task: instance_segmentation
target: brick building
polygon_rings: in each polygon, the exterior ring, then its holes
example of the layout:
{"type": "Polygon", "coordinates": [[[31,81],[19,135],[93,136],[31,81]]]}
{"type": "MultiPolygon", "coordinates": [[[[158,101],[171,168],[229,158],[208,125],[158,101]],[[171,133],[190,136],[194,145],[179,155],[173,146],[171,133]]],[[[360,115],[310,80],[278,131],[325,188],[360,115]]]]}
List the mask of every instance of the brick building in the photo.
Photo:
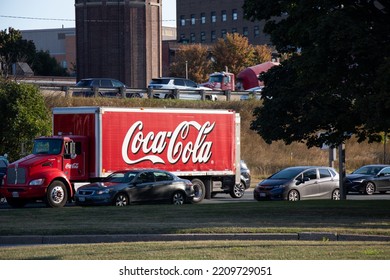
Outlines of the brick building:
{"type": "Polygon", "coordinates": [[[139,88],[145,87],[151,78],[161,76],[162,67],[161,56],[161,42],[162,38],[161,31],[162,14],[161,9],[161,0],[79,0],[75,0],[76,20],[77,76],[77,80],[88,77],[110,77],[120,80],[129,86],[139,88]]]}
{"type": "Polygon", "coordinates": [[[212,44],[219,38],[224,38],[227,33],[238,33],[247,37],[250,44],[256,45],[269,44],[269,37],[263,33],[264,21],[260,21],[253,22],[243,19],[243,12],[242,7],[245,0],[228,0],[224,1],[210,0],[176,0],[177,26],[177,37],[181,42],[192,43],[212,44]]]}

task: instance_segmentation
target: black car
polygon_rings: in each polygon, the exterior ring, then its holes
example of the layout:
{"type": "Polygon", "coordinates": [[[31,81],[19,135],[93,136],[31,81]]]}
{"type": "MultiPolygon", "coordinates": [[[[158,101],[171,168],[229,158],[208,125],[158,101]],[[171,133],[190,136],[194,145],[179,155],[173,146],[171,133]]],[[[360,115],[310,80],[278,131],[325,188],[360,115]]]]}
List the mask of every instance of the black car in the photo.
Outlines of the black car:
{"type": "Polygon", "coordinates": [[[366,194],[371,195],[375,193],[375,192],[386,193],[386,191],[390,191],[390,165],[376,164],[371,165],[366,165],[361,167],[349,174],[345,176],[345,186],[347,193],[352,192],[357,192],[366,194]]]}
{"type": "MultiPolygon", "coordinates": [[[[76,83],[76,87],[84,88],[84,91],[74,91],[73,96],[91,97],[95,96],[94,88],[98,88],[98,93],[97,91],[98,96],[103,97],[116,97],[121,95],[121,88],[125,89],[128,87],[123,83],[115,79],[107,78],[85,78],[87,79],[82,79],[76,83]]],[[[135,97],[141,98],[143,96],[139,93],[126,93],[126,97],[132,98],[135,97]]]]}
{"type": "Polygon", "coordinates": [[[152,201],[168,201],[174,204],[183,204],[187,202],[192,202],[193,198],[195,194],[193,184],[188,180],[179,178],[173,174],[166,171],[154,169],[141,169],[139,170],[128,170],[118,171],[113,173],[101,182],[92,183],[78,188],[75,197],[75,201],[76,205],[105,205],[126,206],[133,202],[152,201]]]}

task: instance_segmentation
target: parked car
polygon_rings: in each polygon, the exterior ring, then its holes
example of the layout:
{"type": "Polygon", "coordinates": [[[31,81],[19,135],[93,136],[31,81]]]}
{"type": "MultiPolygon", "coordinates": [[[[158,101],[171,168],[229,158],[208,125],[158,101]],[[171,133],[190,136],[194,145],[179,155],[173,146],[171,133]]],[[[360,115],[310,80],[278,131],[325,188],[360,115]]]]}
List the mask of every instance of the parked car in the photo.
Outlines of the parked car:
{"type": "MultiPolygon", "coordinates": [[[[125,89],[128,87],[123,83],[115,79],[107,78],[85,78],[87,79],[82,79],[76,83],[76,87],[85,88],[91,88],[91,90],[81,91],[74,91],[73,96],[94,97],[94,92],[93,88],[99,88],[98,94],[102,97],[115,97],[120,95],[120,87],[125,89]]],[[[135,97],[141,98],[142,97],[141,93],[126,93],[126,97],[132,98],[135,97]]]]}
{"type": "Polygon", "coordinates": [[[357,192],[366,194],[371,195],[375,193],[375,192],[386,193],[386,191],[390,191],[390,165],[375,164],[371,165],[366,165],[361,167],[349,174],[345,176],[345,187],[347,192],[357,192]]]}
{"type": "MultiPolygon", "coordinates": [[[[7,154],[3,155],[5,156],[0,156],[0,187],[2,186],[3,182],[3,178],[5,175],[7,171],[7,167],[9,163],[8,160],[7,154]]],[[[6,199],[0,194],[0,204],[5,203],[6,201],[6,199]]]]}
{"type": "Polygon", "coordinates": [[[245,191],[245,190],[249,188],[251,183],[251,177],[250,170],[244,160],[240,160],[240,174],[241,172],[240,178],[241,184],[238,186],[235,185],[235,176],[225,176],[222,181],[222,186],[221,190],[216,191],[212,192],[212,193],[213,198],[216,194],[221,193],[229,193],[232,198],[240,198],[244,195],[245,191]]]}
{"type": "Polygon", "coordinates": [[[78,188],[75,197],[75,201],[76,205],[105,205],[126,206],[133,202],[152,201],[169,201],[173,204],[180,204],[192,202],[195,193],[192,183],[188,180],[182,179],[169,172],[155,169],[140,169],[138,170],[126,170],[114,172],[101,182],[92,183],[78,188]]]}
{"type": "Polygon", "coordinates": [[[259,200],[284,200],[295,201],[307,199],[325,199],[340,200],[339,182],[339,175],[334,168],[317,166],[298,166],[286,168],[272,175],[258,184],[254,190],[254,199],[259,200]]]}
{"type": "MultiPolygon", "coordinates": [[[[201,100],[201,95],[197,93],[192,93],[188,91],[201,91],[199,90],[211,91],[211,89],[206,87],[201,86],[191,80],[182,78],[166,77],[159,78],[155,78],[150,81],[148,87],[154,90],[153,93],[153,98],[166,99],[173,99],[177,98],[171,90],[177,89],[185,92],[180,93],[180,99],[197,100],[201,100]],[[160,92],[159,93],[158,89],[165,90],[160,92]]],[[[206,99],[215,101],[217,100],[217,96],[213,94],[206,95],[206,99]]]]}

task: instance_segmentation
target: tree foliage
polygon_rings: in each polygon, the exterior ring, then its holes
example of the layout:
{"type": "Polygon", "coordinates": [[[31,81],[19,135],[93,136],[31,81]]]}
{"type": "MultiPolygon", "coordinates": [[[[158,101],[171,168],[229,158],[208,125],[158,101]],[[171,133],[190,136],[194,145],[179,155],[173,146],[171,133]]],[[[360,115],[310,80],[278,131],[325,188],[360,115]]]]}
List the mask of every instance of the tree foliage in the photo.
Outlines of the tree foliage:
{"type": "Polygon", "coordinates": [[[173,76],[184,77],[186,76],[186,70],[188,75],[188,78],[198,83],[204,82],[208,79],[208,75],[211,71],[211,62],[209,58],[209,52],[207,47],[200,44],[195,44],[193,45],[181,45],[177,51],[175,56],[175,62],[172,63],[170,71],[173,76]]]}
{"type": "Polygon", "coordinates": [[[390,67],[389,59],[390,47],[390,35],[389,1],[340,1],[332,0],[300,1],[286,0],[282,1],[246,0],[243,7],[246,18],[252,20],[266,20],[264,31],[270,34],[272,42],[280,53],[288,53],[290,58],[261,76],[266,86],[263,92],[263,107],[255,109],[255,119],[250,127],[255,130],[269,143],[280,139],[290,143],[295,141],[304,142],[309,146],[319,146],[325,143],[336,146],[355,134],[361,142],[362,140],[376,141],[380,139],[380,132],[389,132],[390,122],[389,81],[390,67]]]}
{"type": "Polygon", "coordinates": [[[32,147],[32,141],[36,136],[43,135],[49,135],[51,130],[51,119],[43,98],[37,87],[30,85],[22,84],[18,84],[12,81],[0,80],[0,117],[1,121],[0,130],[0,154],[7,153],[11,161],[17,160],[22,154],[22,145],[28,153],[32,147]]]}
{"type": "Polygon", "coordinates": [[[11,72],[12,64],[16,62],[24,62],[28,63],[36,75],[66,76],[67,75],[66,69],[62,68],[56,60],[46,51],[37,51],[34,43],[30,40],[24,40],[20,31],[9,27],[8,31],[6,30],[0,31],[0,61],[3,66],[3,70],[0,69],[0,76],[7,77],[11,72]]]}

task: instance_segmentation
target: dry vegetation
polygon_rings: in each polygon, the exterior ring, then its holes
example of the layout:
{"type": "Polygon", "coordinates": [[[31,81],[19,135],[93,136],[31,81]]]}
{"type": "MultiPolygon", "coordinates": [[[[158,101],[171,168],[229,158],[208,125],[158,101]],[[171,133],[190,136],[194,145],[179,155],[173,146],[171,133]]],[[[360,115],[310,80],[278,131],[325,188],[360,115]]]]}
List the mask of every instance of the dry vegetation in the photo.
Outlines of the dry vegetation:
{"type": "MultiPolygon", "coordinates": [[[[252,100],[247,102],[239,101],[227,101],[209,102],[174,100],[137,99],[91,98],[69,98],[61,97],[56,94],[54,95],[46,95],[46,103],[49,108],[56,107],[81,106],[101,106],[124,107],[166,107],[222,109],[232,109],[241,114],[241,157],[246,161],[255,177],[265,177],[282,168],[293,165],[329,165],[329,156],[328,151],[317,148],[308,149],[304,143],[294,143],[290,145],[285,145],[281,140],[270,145],[266,144],[260,136],[255,132],[250,130],[250,123],[253,118],[252,111],[257,106],[261,106],[261,101],[252,100]]],[[[352,171],[361,165],[373,163],[383,163],[384,159],[384,143],[357,143],[357,140],[352,139],[346,143],[346,166],[347,172],[352,171]]],[[[336,160],[335,164],[336,170],[338,167],[338,163],[336,160]]]]}

